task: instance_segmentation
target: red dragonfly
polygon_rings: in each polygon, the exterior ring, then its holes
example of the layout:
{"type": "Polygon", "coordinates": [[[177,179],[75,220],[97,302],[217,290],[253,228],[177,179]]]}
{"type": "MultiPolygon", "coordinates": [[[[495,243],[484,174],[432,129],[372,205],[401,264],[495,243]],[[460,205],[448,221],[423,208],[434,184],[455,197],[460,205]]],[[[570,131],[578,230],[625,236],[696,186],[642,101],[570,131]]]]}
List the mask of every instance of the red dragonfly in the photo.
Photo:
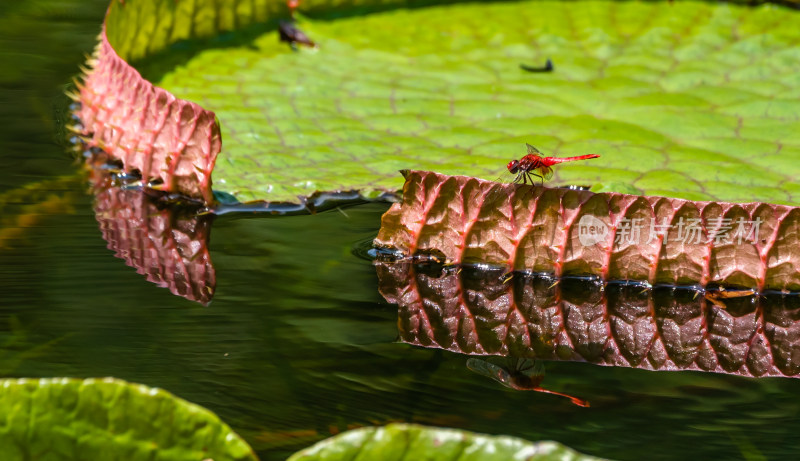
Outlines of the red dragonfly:
{"type": "Polygon", "coordinates": [[[513,174],[517,175],[513,182],[517,183],[521,182],[526,184],[529,179],[533,185],[534,181],[531,176],[536,176],[543,182],[552,178],[553,172],[552,166],[561,163],[596,158],[600,157],[600,155],[594,154],[563,158],[551,157],[543,157],[542,153],[536,148],[526,143],[528,154],[518,160],[512,160],[507,165],[507,169],[513,174]]]}
{"type": "Polygon", "coordinates": [[[484,376],[491,378],[512,389],[524,391],[533,391],[557,395],[568,398],[573,404],[583,407],[590,407],[589,402],[566,394],[553,391],[539,387],[545,375],[544,367],[541,361],[529,359],[510,359],[509,367],[502,367],[493,363],[473,357],[467,360],[466,364],[469,369],[484,376]]]}

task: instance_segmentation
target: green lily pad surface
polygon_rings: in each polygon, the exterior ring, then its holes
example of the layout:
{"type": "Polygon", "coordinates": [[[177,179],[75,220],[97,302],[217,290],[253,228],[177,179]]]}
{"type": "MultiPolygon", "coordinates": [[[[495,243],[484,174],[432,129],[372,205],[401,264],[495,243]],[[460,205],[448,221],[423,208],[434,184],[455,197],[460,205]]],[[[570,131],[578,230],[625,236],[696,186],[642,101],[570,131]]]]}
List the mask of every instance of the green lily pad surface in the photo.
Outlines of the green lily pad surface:
{"type": "Polygon", "coordinates": [[[454,461],[481,460],[528,460],[533,461],[556,460],[568,461],[597,460],[598,458],[583,455],[555,442],[540,442],[534,443],[513,437],[501,436],[490,436],[464,431],[404,424],[391,424],[385,427],[369,427],[349,431],[321,442],[290,457],[288,461],[345,460],[450,460],[454,461]]]}
{"type": "Polygon", "coordinates": [[[0,381],[0,452],[4,461],[40,459],[56,461],[107,460],[133,461],[144,460],[176,460],[253,461],[257,460],[249,446],[213,413],[176,397],[165,391],[109,378],[84,380],[58,378],[54,379],[8,379],[0,381]]]}
{"type": "MultiPolygon", "coordinates": [[[[800,172],[800,72],[800,12],[769,4],[756,7],[696,2],[581,2],[533,1],[453,4],[367,13],[340,6],[333,11],[314,1],[297,25],[320,47],[295,50],[278,41],[274,20],[289,15],[283,2],[265,2],[273,8],[260,19],[274,23],[256,34],[251,24],[241,27],[224,15],[216,18],[232,30],[196,49],[197,41],[160,53],[157,59],[141,61],[140,70],[156,84],[216,112],[222,128],[223,148],[213,175],[215,190],[229,192],[240,200],[289,200],[318,191],[359,189],[367,195],[400,189],[403,180],[396,171],[407,168],[496,179],[504,174],[507,161],[524,155],[527,141],[547,155],[563,156],[596,153],[602,158],[558,166],[554,183],[588,185],[605,190],[629,189],[681,198],[798,203],[800,188],[793,180],[800,172]],[[543,65],[549,57],[555,65],[552,73],[529,73],[519,67],[543,65]]],[[[141,9],[137,21],[124,21],[127,5],[107,27],[111,43],[134,57],[147,53],[125,44],[126,28],[142,26],[141,9]]],[[[199,14],[179,16],[209,23],[216,13],[211,3],[198,1],[199,14]]],[[[172,2],[159,2],[161,9],[179,8],[172,2]]],[[[153,40],[170,41],[155,32],[153,40]]]]}

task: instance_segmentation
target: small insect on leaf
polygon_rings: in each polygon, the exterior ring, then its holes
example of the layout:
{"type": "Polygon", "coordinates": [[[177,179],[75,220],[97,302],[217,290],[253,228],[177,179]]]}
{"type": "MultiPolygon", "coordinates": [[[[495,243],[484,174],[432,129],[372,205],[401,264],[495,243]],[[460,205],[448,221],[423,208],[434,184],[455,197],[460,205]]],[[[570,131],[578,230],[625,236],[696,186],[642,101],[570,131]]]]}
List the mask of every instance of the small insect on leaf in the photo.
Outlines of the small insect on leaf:
{"type": "Polygon", "coordinates": [[[280,42],[284,42],[289,43],[292,48],[296,50],[296,44],[301,44],[310,47],[315,48],[316,44],[302,31],[293,22],[287,21],[280,21],[278,29],[280,42]]]}

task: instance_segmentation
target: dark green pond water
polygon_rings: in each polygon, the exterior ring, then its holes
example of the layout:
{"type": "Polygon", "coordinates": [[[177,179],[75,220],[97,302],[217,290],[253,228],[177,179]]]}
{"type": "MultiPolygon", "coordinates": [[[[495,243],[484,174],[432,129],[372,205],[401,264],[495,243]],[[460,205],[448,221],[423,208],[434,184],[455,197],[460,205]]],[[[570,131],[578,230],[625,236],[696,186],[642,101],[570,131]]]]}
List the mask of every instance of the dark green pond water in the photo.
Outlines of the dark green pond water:
{"type": "Polygon", "coordinates": [[[591,400],[592,408],[580,408],[556,396],[513,391],[466,369],[466,356],[440,350],[420,348],[397,342],[397,308],[382,299],[374,265],[353,252],[376,235],[386,204],[365,204],[306,216],[286,217],[227,215],[214,220],[210,248],[217,275],[217,293],[206,308],[148,282],[107,249],[97,224],[87,184],[56,134],[55,109],[65,104],[61,91],[93,45],[107,0],[83,1],[0,4],[0,85],[0,194],[53,178],[70,177],[18,198],[6,196],[0,208],[0,373],[5,377],[112,376],[165,389],[216,412],[256,449],[263,460],[282,459],[292,452],[348,427],[406,421],[523,437],[532,440],[553,439],[590,454],[619,459],[721,458],[726,459],[782,458],[795,455],[800,447],[800,380],[780,378],[754,379],[699,372],[657,372],[565,362],[547,363],[546,386],[591,400]],[[28,209],[29,218],[21,222],[14,217],[50,195],[53,206],[28,209]]]}

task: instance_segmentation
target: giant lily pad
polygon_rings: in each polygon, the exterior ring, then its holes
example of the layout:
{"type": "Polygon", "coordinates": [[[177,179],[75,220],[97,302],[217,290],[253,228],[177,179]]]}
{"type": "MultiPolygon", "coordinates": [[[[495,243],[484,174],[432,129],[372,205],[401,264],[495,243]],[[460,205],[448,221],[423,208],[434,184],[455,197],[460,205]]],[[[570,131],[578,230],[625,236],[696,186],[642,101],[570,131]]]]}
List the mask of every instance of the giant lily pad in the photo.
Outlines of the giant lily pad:
{"type": "MultiPolygon", "coordinates": [[[[213,164],[218,137],[213,119],[201,109],[215,112],[220,122],[222,149],[213,173],[214,189],[231,193],[240,200],[291,201],[317,191],[356,189],[367,195],[400,189],[399,169],[410,168],[496,178],[506,161],[523,153],[526,141],[549,155],[600,153],[600,160],[562,167],[556,172],[559,183],[598,184],[610,191],[635,187],[643,192],[692,199],[751,200],[796,203],[800,190],[792,179],[798,175],[800,88],[796,65],[800,58],[798,12],[772,5],[752,7],[696,2],[530,1],[436,5],[410,9],[390,9],[403,2],[358,1],[336,2],[306,1],[300,6],[307,16],[298,24],[321,48],[296,51],[277,41],[276,19],[289,17],[283,0],[200,0],[190,3],[167,0],[113,1],[105,24],[109,47],[93,63],[103,79],[88,79],[80,99],[105,119],[82,127],[113,150],[113,139],[130,139],[121,156],[169,148],[161,157],[173,162],[164,172],[175,171],[175,153],[190,144],[213,164]],[[114,52],[133,63],[156,84],[201,106],[177,104],[141,83],[122,60],[106,66],[114,52]],[[167,119],[166,134],[133,126],[148,109],[154,120],[167,119]],[[542,63],[549,57],[556,63],[553,73],[527,73],[518,65],[542,63]],[[119,88],[138,88],[123,99],[105,98],[111,81],[119,88]],[[195,137],[187,129],[206,130],[195,137]]],[[[198,168],[200,181],[207,187],[208,163],[198,168]]],[[[180,182],[161,177],[168,186],[178,187],[180,182]]]]}
{"type": "Polygon", "coordinates": [[[79,379],[7,379],[0,382],[0,450],[7,461],[38,459],[59,461],[96,460],[226,460],[253,461],[257,459],[248,445],[214,414],[198,406],[177,398],[165,391],[109,378],[80,380],[79,379]]]}
{"type": "Polygon", "coordinates": [[[290,457],[288,461],[345,460],[359,459],[370,460],[404,460],[404,459],[465,461],[470,460],[497,460],[522,459],[534,461],[545,460],[593,460],[598,458],[583,455],[555,442],[540,442],[534,443],[516,438],[504,436],[490,436],[451,429],[438,428],[404,424],[391,424],[384,427],[368,427],[349,431],[321,442],[290,457]]]}

